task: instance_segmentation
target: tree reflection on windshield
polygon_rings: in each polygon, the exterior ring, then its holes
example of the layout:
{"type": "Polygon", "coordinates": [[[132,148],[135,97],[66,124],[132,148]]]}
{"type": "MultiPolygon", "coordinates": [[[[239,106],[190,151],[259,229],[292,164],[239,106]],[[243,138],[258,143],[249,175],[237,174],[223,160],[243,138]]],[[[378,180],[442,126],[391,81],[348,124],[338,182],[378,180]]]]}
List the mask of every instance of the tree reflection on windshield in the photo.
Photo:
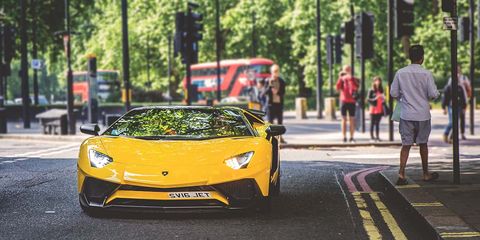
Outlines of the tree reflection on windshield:
{"type": "Polygon", "coordinates": [[[203,109],[181,108],[168,108],[164,109],[158,108],[152,109],[144,109],[134,110],[120,119],[105,132],[104,135],[142,137],[142,139],[161,139],[169,137],[194,138],[206,138],[236,136],[250,136],[252,135],[239,110],[223,109],[203,109]]]}

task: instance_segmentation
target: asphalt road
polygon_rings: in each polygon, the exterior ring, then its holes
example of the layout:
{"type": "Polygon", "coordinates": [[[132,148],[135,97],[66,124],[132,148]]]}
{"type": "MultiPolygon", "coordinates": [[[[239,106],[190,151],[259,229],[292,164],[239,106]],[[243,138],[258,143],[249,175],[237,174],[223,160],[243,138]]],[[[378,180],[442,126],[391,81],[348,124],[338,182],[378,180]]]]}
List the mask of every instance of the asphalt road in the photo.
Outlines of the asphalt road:
{"type": "Polygon", "coordinates": [[[383,193],[384,186],[375,167],[386,165],[383,161],[360,161],[353,156],[367,150],[369,154],[384,153],[385,149],[325,149],[316,151],[306,150],[282,150],[282,176],[281,195],[273,200],[272,213],[266,214],[246,211],[214,213],[179,213],[161,214],[135,213],[131,214],[119,213],[97,218],[90,217],[83,213],[78,204],[78,196],[76,190],[76,157],[78,144],[55,142],[46,142],[1,140],[0,149],[0,239],[199,239],[369,239],[379,236],[384,239],[399,239],[403,236],[409,239],[430,239],[429,233],[412,217],[403,204],[383,193]],[[361,171],[356,174],[348,174],[356,171],[361,171]],[[362,173],[366,182],[362,182],[362,173]]]}

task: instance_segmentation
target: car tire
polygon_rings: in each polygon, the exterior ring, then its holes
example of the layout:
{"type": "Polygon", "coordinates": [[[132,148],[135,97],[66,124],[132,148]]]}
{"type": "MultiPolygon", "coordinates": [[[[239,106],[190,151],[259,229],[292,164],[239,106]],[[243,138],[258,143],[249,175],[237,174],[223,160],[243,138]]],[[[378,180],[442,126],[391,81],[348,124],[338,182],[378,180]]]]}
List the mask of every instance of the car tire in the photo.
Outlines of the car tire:
{"type": "Polygon", "coordinates": [[[280,182],[281,184],[280,179],[280,173],[279,171],[279,175],[278,175],[276,184],[270,185],[272,186],[270,192],[271,190],[271,196],[279,196],[280,194],[280,182]]]}

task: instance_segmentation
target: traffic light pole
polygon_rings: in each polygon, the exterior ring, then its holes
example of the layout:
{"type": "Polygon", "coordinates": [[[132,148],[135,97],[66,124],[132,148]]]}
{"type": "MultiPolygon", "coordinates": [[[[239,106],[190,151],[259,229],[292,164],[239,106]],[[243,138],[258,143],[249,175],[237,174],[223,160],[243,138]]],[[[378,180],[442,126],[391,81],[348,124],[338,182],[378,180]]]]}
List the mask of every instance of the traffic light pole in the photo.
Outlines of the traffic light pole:
{"type": "Polygon", "coordinates": [[[128,9],[127,0],[122,0],[121,2],[122,14],[122,48],[123,52],[122,56],[123,76],[125,92],[125,110],[128,111],[130,110],[130,97],[129,64],[129,57],[128,30],[128,12],[127,14],[128,9]]]}
{"type": "Polygon", "coordinates": [[[67,46],[66,45],[67,69],[67,116],[69,128],[69,134],[73,136],[76,132],[76,122],[74,114],[74,107],[73,84],[73,75],[71,65],[71,38],[70,19],[69,4],[69,0],[65,0],[65,18],[66,24],[67,46]]]}
{"type": "MultiPolygon", "coordinates": [[[[393,37],[394,33],[393,18],[393,1],[395,0],[388,0],[388,43],[387,41],[388,47],[387,45],[388,53],[388,58],[387,69],[389,92],[390,93],[391,86],[393,81],[393,37]]],[[[393,101],[394,99],[390,96],[388,96],[388,105],[391,110],[390,112],[390,116],[388,120],[389,122],[389,139],[390,141],[394,141],[394,136],[393,132],[394,124],[392,119],[391,116],[393,112],[393,101]]]]}
{"type": "Polygon", "coordinates": [[[216,61],[217,67],[216,71],[217,75],[217,79],[216,83],[217,85],[216,94],[217,102],[220,103],[221,99],[221,84],[220,63],[221,56],[220,51],[221,46],[220,23],[220,16],[219,12],[220,8],[219,0],[216,0],[216,61]]]}
{"type": "MultiPolygon", "coordinates": [[[[452,80],[451,84],[452,102],[452,109],[453,141],[453,181],[456,185],[460,183],[460,176],[459,153],[459,147],[458,132],[459,128],[458,123],[459,118],[458,99],[458,83],[457,60],[457,30],[451,30],[451,72],[452,80]]],[[[453,8],[451,13],[451,17],[456,20],[457,16],[457,5],[456,0],[452,0],[453,4],[453,8]]]]}
{"type": "MultiPolygon", "coordinates": [[[[355,77],[355,37],[352,38],[351,49],[351,61],[350,65],[351,69],[351,73],[352,77],[355,77]]],[[[355,15],[353,3],[350,4],[351,21],[355,24],[355,15]]],[[[355,26],[352,28],[355,29],[355,26]]]]}
{"type": "Polygon", "coordinates": [[[470,32],[469,30],[470,50],[470,76],[471,88],[472,94],[470,98],[470,134],[474,136],[475,120],[474,122],[475,100],[474,88],[475,76],[474,74],[475,70],[475,52],[474,25],[474,15],[475,5],[474,0],[469,0],[469,17],[470,19],[469,24],[470,32]]]}
{"type": "MultiPolygon", "coordinates": [[[[361,104],[360,102],[361,110],[362,129],[362,133],[365,133],[365,55],[363,49],[361,49],[361,104]]],[[[364,37],[362,33],[362,42],[362,46],[364,43],[364,37]]]]}
{"type": "Polygon", "coordinates": [[[320,0],[316,0],[316,21],[317,25],[316,34],[317,39],[316,45],[317,49],[317,81],[316,98],[317,116],[318,120],[323,118],[322,110],[323,112],[322,101],[322,91],[323,81],[322,72],[321,59],[320,40],[321,36],[320,15],[320,0]]]}
{"type": "MultiPolygon", "coordinates": [[[[30,0],[32,15],[32,57],[33,59],[37,59],[37,35],[36,37],[37,31],[37,20],[36,16],[37,16],[35,0],[30,0]]],[[[38,94],[39,90],[38,83],[38,71],[35,67],[33,70],[34,71],[33,76],[33,82],[34,100],[34,104],[37,105],[39,104],[39,99],[38,94]]]]}
{"type": "Polygon", "coordinates": [[[21,82],[22,104],[23,122],[25,128],[30,128],[30,117],[29,110],[30,104],[28,76],[28,61],[27,57],[28,52],[27,47],[27,29],[26,11],[27,7],[26,0],[20,0],[21,17],[20,24],[21,50],[21,68],[20,72],[21,82]]]}

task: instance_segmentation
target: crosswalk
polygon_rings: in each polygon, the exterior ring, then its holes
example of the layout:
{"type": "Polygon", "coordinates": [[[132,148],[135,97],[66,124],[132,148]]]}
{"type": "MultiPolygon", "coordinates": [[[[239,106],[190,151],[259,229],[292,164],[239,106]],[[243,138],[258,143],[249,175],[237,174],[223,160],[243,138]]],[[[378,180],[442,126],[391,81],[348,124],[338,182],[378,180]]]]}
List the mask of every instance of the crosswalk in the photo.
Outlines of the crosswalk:
{"type": "Polygon", "coordinates": [[[69,152],[76,151],[79,149],[79,145],[80,144],[77,143],[73,144],[64,145],[56,147],[51,147],[40,150],[30,151],[15,154],[8,156],[2,156],[1,158],[5,159],[7,160],[1,161],[0,159],[0,165],[9,164],[27,160],[40,158],[57,155],[69,152]]]}

